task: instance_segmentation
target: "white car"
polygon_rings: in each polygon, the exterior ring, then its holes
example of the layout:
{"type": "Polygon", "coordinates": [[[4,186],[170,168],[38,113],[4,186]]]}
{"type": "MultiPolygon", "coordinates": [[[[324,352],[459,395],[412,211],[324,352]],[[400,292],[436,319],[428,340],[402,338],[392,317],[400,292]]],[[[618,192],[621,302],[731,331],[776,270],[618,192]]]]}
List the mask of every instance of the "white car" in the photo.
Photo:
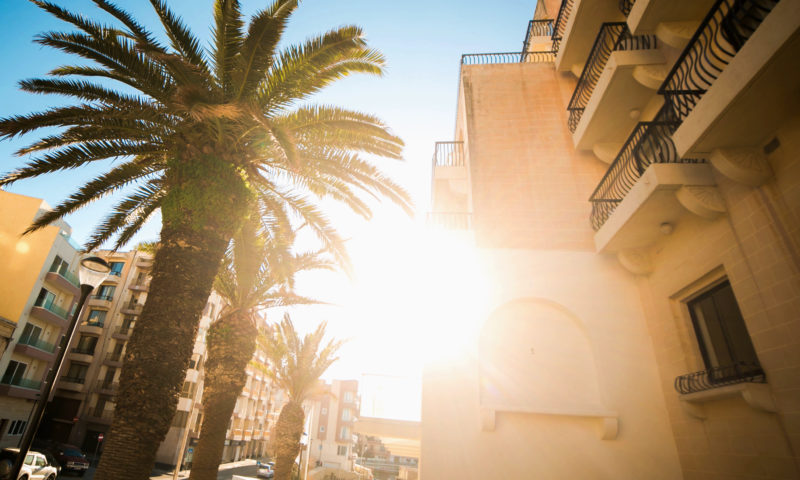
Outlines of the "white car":
{"type": "Polygon", "coordinates": [[[269,463],[258,463],[257,477],[270,479],[274,477],[273,465],[269,463]]]}
{"type": "MultiPolygon", "coordinates": [[[[41,453],[33,451],[28,451],[17,480],[55,480],[58,474],[58,469],[54,466],[49,464],[45,456],[41,453]]],[[[3,450],[4,456],[10,467],[13,460],[19,453],[19,449],[15,448],[8,448],[3,450]]]]}

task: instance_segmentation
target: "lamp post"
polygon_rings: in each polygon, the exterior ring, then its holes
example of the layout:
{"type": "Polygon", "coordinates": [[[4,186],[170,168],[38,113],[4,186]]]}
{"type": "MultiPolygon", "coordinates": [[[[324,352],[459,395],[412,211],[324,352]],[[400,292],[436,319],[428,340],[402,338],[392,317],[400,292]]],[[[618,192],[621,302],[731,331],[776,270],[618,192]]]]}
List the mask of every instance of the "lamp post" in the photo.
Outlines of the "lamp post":
{"type": "Polygon", "coordinates": [[[9,478],[16,479],[19,475],[22,466],[41,422],[54,383],[61,369],[68,348],[74,335],[83,306],[88,296],[96,286],[100,284],[107,276],[111,269],[110,265],[103,259],[95,256],[84,257],[80,262],[79,274],[81,294],[75,310],[63,338],[60,350],[48,374],[39,397],[36,403],[23,437],[20,444],[19,453],[14,462],[9,478]]]}

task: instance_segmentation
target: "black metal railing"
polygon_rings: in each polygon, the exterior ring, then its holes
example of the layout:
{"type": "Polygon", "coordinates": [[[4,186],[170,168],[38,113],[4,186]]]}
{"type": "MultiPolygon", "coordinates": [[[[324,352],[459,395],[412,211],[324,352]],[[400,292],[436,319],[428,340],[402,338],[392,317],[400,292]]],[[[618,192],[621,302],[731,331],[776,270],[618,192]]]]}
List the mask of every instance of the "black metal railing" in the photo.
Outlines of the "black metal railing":
{"type": "Polygon", "coordinates": [[[435,151],[433,157],[433,163],[435,167],[457,167],[464,166],[465,162],[463,148],[463,141],[452,141],[448,142],[435,142],[435,151]]]}
{"type": "Polygon", "coordinates": [[[463,212],[429,212],[427,218],[429,224],[455,230],[467,230],[471,228],[472,218],[471,213],[463,212]]]}
{"type": "Polygon", "coordinates": [[[766,376],[761,367],[758,363],[749,363],[742,362],[732,365],[712,368],[676,377],[674,384],[675,390],[682,394],[688,394],[720,387],[730,385],[748,382],[755,383],[766,383],[766,376]]]}
{"type": "Polygon", "coordinates": [[[464,54],[461,59],[461,65],[507,64],[516,63],[542,63],[553,62],[555,58],[555,54],[550,50],[545,52],[510,52],[488,53],[464,54]]]}
{"type": "Polygon", "coordinates": [[[88,355],[94,355],[95,348],[94,346],[90,347],[82,347],[78,346],[80,347],[73,347],[71,350],[72,353],[88,355]]]}
{"type": "Polygon", "coordinates": [[[702,163],[704,160],[692,159],[680,159],[671,137],[677,126],[676,122],[654,121],[652,122],[640,122],[635,128],[589,199],[592,204],[591,221],[592,226],[595,231],[599,230],[645,171],[649,165],[656,163],[702,163]]]}
{"type": "Polygon", "coordinates": [[[553,32],[551,38],[553,42],[553,51],[557,53],[562,39],[563,39],[566,29],[566,25],[572,10],[574,0],[562,0],[557,17],[554,23],[553,32]]]}
{"type": "Polygon", "coordinates": [[[79,384],[84,384],[85,382],[85,377],[64,376],[60,378],[62,381],[67,382],[79,384]]]}
{"type": "Polygon", "coordinates": [[[523,44],[522,52],[527,52],[530,47],[530,42],[533,37],[548,37],[552,38],[553,32],[553,19],[545,19],[543,20],[529,20],[528,26],[523,44]]]}
{"type": "Polygon", "coordinates": [[[610,23],[603,23],[590,53],[568,107],[569,115],[568,123],[570,131],[574,133],[601,75],[613,51],[650,49],[658,47],[655,35],[632,36],[629,31],[625,22],[612,22],[610,23]]]}
{"type": "Polygon", "coordinates": [[[628,16],[636,0],[619,0],[619,8],[622,13],[626,16],[628,16]]]}
{"type": "Polygon", "coordinates": [[[99,295],[93,295],[92,298],[96,300],[108,301],[112,301],[113,299],[113,294],[109,294],[103,295],[97,294],[99,295]]]}
{"type": "Polygon", "coordinates": [[[658,93],[664,96],[667,103],[681,122],[689,115],[697,103],[769,13],[779,0],[718,0],[710,10],[668,74],[658,93]]]}

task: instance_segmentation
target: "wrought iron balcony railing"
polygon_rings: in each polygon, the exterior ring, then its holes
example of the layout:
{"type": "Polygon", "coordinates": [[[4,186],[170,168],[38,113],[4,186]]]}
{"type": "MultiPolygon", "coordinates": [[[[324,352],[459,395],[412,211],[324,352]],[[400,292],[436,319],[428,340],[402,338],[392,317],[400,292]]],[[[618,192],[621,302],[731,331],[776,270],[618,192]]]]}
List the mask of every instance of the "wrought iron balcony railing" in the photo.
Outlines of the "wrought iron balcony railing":
{"type": "Polygon", "coordinates": [[[62,378],[61,376],[61,381],[79,384],[84,384],[85,382],[85,377],[84,377],[63,376],[62,378]]]}
{"type": "Polygon", "coordinates": [[[750,363],[741,362],[728,366],[716,367],[676,377],[674,384],[675,390],[682,394],[688,394],[720,387],[730,385],[748,382],[753,383],[766,383],[766,376],[761,367],[758,363],[750,363]]]}
{"type": "Polygon", "coordinates": [[[112,301],[113,299],[113,294],[107,295],[109,294],[105,295],[93,295],[92,298],[96,300],[107,301],[112,301]]]}
{"type": "Polygon", "coordinates": [[[626,22],[612,22],[603,24],[592,48],[568,107],[569,115],[568,123],[570,131],[574,133],[602,73],[613,51],[650,49],[658,47],[655,35],[632,36],[628,30],[626,22]]]}
{"type": "Polygon", "coordinates": [[[95,348],[94,346],[90,347],[82,347],[78,346],[80,347],[73,347],[71,350],[72,353],[87,355],[94,355],[95,348]]]}
{"type": "Polygon", "coordinates": [[[681,159],[678,155],[671,137],[677,126],[676,122],[655,121],[651,122],[640,122],[635,128],[589,199],[592,204],[591,223],[594,230],[599,230],[644,172],[648,166],[654,163],[702,163],[704,160],[692,159],[681,159]]]}
{"type": "Polygon", "coordinates": [[[555,54],[551,51],[541,52],[526,52],[521,52],[480,53],[472,54],[463,54],[461,60],[461,65],[505,64],[516,63],[542,63],[553,62],[555,58],[555,54]]]}
{"type": "Polygon", "coordinates": [[[435,167],[457,167],[464,166],[465,164],[463,149],[463,141],[454,141],[450,142],[435,142],[435,150],[433,158],[433,163],[435,167]]]}
{"type": "Polygon", "coordinates": [[[428,223],[449,229],[460,230],[467,230],[471,228],[472,218],[471,213],[463,212],[430,212],[427,217],[428,223]]]}
{"type": "Polygon", "coordinates": [[[711,9],[673,66],[659,90],[659,94],[663,95],[681,123],[690,114],[694,107],[773,8],[780,0],[718,0],[711,9]]]}
{"type": "Polygon", "coordinates": [[[622,13],[626,16],[628,16],[636,0],[619,0],[619,8],[622,13]]]}
{"type": "Polygon", "coordinates": [[[523,44],[522,52],[527,52],[530,47],[530,42],[533,37],[548,37],[552,38],[553,32],[553,19],[545,19],[543,20],[530,20],[528,26],[523,44]]]}
{"type": "Polygon", "coordinates": [[[574,0],[562,0],[557,17],[554,23],[553,32],[551,38],[553,42],[553,51],[557,53],[562,39],[563,39],[566,29],[566,25],[572,10],[574,0]]]}

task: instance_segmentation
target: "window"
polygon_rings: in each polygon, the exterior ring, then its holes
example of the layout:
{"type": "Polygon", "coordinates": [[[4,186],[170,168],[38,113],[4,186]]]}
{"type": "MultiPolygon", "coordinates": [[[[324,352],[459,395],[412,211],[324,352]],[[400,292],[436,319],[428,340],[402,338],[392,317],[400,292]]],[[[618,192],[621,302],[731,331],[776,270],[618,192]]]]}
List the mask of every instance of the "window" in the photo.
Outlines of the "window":
{"type": "Polygon", "coordinates": [[[111,272],[108,274],[116,276],[120,276],[124,266],[124,262],[110,262],[111,272]]]}
{"type": "Polygon", "coordinates": [[[351,391],[346,391],[344,394],[344,402],[347,403],[352,403],[353,401],[353,392],[351,391]]]}
{"type": "Polygon", "coordinates": [[[93,355],[95,350],[98,339],[98,337],[86,335],[82,335],[73,351],[84,354],[93,355]]]}
{"type": "Polygon", "coordinates": [[[349,428],[345,426],[343,426],[340,431],[340,439],[347,440],[349,440],[349,434],[350,436],[349,429],[349,428]]]}
{"type": "Polygon", "coordinates": [[[112,285],[102,285],[98,290],[95,297],[99,299],[111,301],[115,292],[116,287],[112,285]]]}
{"type": "Polygon", "coordinates": [[[107,315],[107,311],[103,310],[94,310],[93,308],[90,312],[85,323],[86,325],[103,327],[107,315]]]}
{"type": "Polygon", "coordinates": [[[726,281],[688,302],[689,309],[703,359],[711,380],[723,380],[761,372],[757,356],[729,282],[726,281]]]}
{"type": "Polygon", "coordinates": [[[327,407],[323,407],[321,410],[321,415],[327,415],[328,411],[327,407]]]}
{"type": "Polygon", "coordinates": [[[84,364],[78,363],[73,362],[63,378],[63,380],[74,383],[84,384],[85,380],[86,374],[88,370],[88,365],[84,364]]]}
{"type": "Polygon", "coordinates": [[[69,264],[65,261],[59,256],[57,255],[54,260],[49,270],[51,272],[56,272],[63,276],[67,272],[69,268],[69,264]]]}
{"type": "Polygon", "coordinates": [[[27,323],[24,328],[19,340],[19,343],[27,345],[37,345],[40,338],[42,332],[41,328],[31,323],[27,323]]]}
{"type": "Polygon", "coordinates": [[[320,433],[324,433],[326,430],[325,426],[324,425],[320,425],[319,430],[320,433]]]}
{"type": "Polygon", "coordinates": [[[337,455],[340,456],[346,456],[347,454],[348,447],[345,445],[341,445],[337,446],[337,455]]]}
{"type": "Polygon", "coordinates": [[[4,374],[0,383],[6,384],[19,385],[19,384],[23,377],[26,369],[27,368],[27,364],[13,360],[11,360],[4,374]]]}
{"type": "Polygon", "coordinates": [[[55,301],[56,297],[53,293],[44,288],[42,288],[34,304],[36,306],[48,309],[52,306],[55,301]]]}
{"type": "Polygon", "coordinates": [[[348,408],[344,408],[342,411],[342,421],[349,421],[350,419],[350,411],[348,408]]]}
{"type": "Polygon", "coordinates": [[[27,421],[23,420],[13,420],[10,425],[8,431],[7,435],[12,436],[22,435],[26,427],[27,421]]]}
{"type": "Polygon", "coordinates": [[[193,382],[185,381],[183,385],[182,390],[180,396],[186,398],[192,398],[195,388],[195,383],[193,382]]]}
{"type": "Polygon", "coordinates": [[[138,286],[144,286],[146,282],[146,277],[148,275],[144,272],[139,272],[137,276],[136,280],[134,284],[138,286]]]}
{"type": "Polygon", "coordinates": [[[187,424],[189,412],[188,411],[184,411],[178,410],[173,419],[172,426],[184,428],[187,424]]]}

